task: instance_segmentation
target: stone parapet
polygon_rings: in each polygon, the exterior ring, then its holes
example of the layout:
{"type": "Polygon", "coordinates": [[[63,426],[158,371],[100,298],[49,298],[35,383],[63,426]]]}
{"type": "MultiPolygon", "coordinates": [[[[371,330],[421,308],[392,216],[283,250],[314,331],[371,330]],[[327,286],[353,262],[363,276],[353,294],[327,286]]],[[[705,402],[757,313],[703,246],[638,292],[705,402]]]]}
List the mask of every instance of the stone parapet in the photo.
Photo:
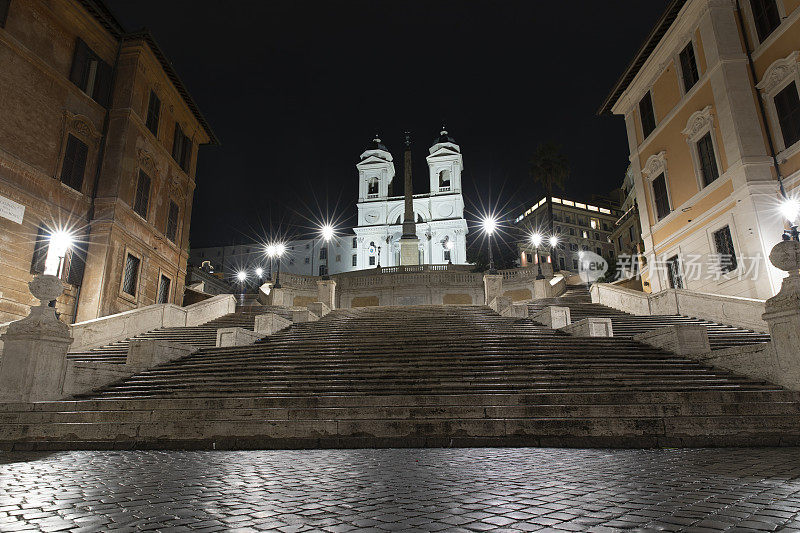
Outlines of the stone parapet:
{"type": "Polygon", "coordinates": [[[562,328],[571,324],[570,310],[568,307],[554,306],[547,306],[529,317],[535,322],[544,325],[553,329],[557,329],[562,328]]]}
{"type": "Polygon", "coordinates": [[[308,309],[306,308],[292,308],[292,322],[297,323],[310,322],[318,320],[319,317],[308,309]]]}
{"type": "Polygon", "coordinates": [[[268,336],[288,327],[292,324],[292,321],[285,318],[274,313],[268,313],[255,316],[254,331],[263,336],[268,336]]]}
{"type": "Polygon", "coordinates": [[[313,302],[306,305],[307,309],[320,318],[328,314],[331,310],[325,303],[321,302],[313,302]]]}

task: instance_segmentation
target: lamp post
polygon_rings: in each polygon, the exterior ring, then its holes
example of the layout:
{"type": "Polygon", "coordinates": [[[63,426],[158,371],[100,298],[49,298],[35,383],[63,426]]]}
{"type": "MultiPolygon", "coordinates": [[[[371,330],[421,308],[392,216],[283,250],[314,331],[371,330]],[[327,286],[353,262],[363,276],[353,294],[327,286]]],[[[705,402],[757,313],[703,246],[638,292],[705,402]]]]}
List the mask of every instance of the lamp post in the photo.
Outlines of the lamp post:
{"type": "Polygon", "coordinates": [[[556,247],[558,244],[559,240],[557,235],[551,235],[549,238],[549,242],[551,250],[550,256],[551,258],[552,272],[555,273],[556,262],[555,251],[556,247]]]}
{"type": "Polygon", "coordinates": [[[277,268],[276,279],[275,283],[274,288],[281,288],[280,281],[280,274],[281,258],[284,253],[286,249],[285,245],[283,243],[279,243],[275,245],[275,255],[277,258],[277,268]]]}
{"type": "Polygon", "coordinates": [[[543,279],[545,278],[542,272],[541,265],[541,261],[538,252],[539,247],[542,241],[542,236],[539,232],[534,232],[530,238],[531,242],[534,247],[538,271],[536,279],[543,279]]]}
{"type": "Polygon", "coordinates": [[[486,232],[488,243],[489,267],[489,274],[496,274],[497,272],[494,265],[492,245],[492,236],[497,226],[497,220],[492,216],[486,216],[482,222],[482,227],[485,234],[486,232]]]}
{"type": "Polygon", "coordinates": [[[330,241],[333,237],[335,232],[333,227],[329,224],[325,224],[321,229],[321,233],[323,238],[325,242],[326,250],[326,254],[325,272],[321,279],[326,280],[330,280],[330,271],[329,267],[330,261],[330,241]]]}
{"type": "Polygon", "coordinates": [[[791,240],[800,241],[800,231],[798,231],[797,219],[800,214],[800,201],[794,198],[786,197],[782,201],[780,208],[782,214],[788,221],[790,226],[790,230],[784,230],[782,237],[783,240],[791,240]]]}
{"type": "Polygon", "coordinates": [[[263,274],[263,268],[259,267],[258,266],[255,270],[255,273],[259,280],[259,284],[260,286],[261,282],[263,274]]]}
{"type": "Polygon", "coordinates": [[[72,246],[74,242],[74,237],[69,231],[63,230],[57,230],[50,234],[49,239],[49,244],[47,254],[45,260],[45,267],[44,274],[49,274],[60,278],[62,274],[62,269],[64,265],[64,260],[67,252],[72,246]]]}
{"type": "Polygon", "coordinates": [[[274,259],[275,255],[275,245],[269,244],[266,248],[266,253],[269,258],[269,273],[267,279],[272,280],[273,264],[274,259]]]}
{"type": "Polygon", "coordinates": [[[245,287],[245,283],[247,279],[247,274],[244,270],[240,270],[237,274],[237,279],[239,282],[241,291],[241,295],[242,305],[244,302],[244,295],[246,291],[245,287]]]}

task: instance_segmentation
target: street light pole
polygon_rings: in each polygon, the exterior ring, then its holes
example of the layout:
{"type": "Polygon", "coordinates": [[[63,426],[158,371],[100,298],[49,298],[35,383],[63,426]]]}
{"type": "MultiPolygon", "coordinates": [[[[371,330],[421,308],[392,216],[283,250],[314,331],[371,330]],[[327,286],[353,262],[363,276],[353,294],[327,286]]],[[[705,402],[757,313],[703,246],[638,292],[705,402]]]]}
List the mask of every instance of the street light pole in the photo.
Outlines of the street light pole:
{"type": "Polygon", "coordinates": [[[497,274],[494,264],[492,242],[492,236],[497,226],[497,220],[492,216],[488,216],[483,219],[482,224],[483,230],[487,237],[489,261],[489,274],[497,274]]]}
{"type": "Polygon", "coordinates": [[[545,277],[542,272],[541,263],[541,258],[538,254],[539,247],[542,241],[542,234],[536,232],[531,235],[531,241],[534,247],[537,267],[538,267],[536,279],[544,279],[545,277]]]}
{"type": "Polygon", "coordinates": [[[275,254],[277,258],[277,268],[276,279],[275,283],[274,288],[281,288],[280,279],[280,274],[281,258],[285,250],[285,245],[280,243],[275,246],[275,254]]]}

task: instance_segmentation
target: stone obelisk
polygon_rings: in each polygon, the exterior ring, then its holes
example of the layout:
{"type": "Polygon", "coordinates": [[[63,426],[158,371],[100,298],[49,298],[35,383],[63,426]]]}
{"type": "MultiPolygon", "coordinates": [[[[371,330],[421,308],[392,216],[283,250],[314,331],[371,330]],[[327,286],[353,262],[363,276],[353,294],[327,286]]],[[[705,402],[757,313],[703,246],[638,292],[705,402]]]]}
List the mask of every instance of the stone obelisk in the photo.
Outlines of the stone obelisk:
{"type": "Polygon", "coordinates": [[[403,222],[402,235],[400,241],[400,266],[419,265],[419,241],[416,231],[416,224],[413,207],[413,189],[411,163],[411,145],[410,134],[406,131],[405,140],[404,165],[404,178],[405,210],[403,222]]]}

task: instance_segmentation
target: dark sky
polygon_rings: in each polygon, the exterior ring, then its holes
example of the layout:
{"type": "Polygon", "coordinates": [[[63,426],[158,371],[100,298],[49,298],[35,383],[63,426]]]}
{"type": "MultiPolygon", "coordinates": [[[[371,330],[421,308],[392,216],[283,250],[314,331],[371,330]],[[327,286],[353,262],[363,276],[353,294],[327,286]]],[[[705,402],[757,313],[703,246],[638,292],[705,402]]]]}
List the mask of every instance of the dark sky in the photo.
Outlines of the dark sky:
{"type": "Polygon", "coordinates": [[[604,193],[620,184],[627,164],[628,149],[622,117],[596,117],[596,110],[666,6],[666,0],[506,1],[383,1],[289,2],[200,0],[106,0],[126,29],[150,28],[222,142],[220,146],[200,149],[190,244],[196,248],[265,237],[270,227],[290,231],[334,210],[346,225],[354,219],[357,190],[356,161],[376,130],[393,153],[397,170],[395,193],[402,189],[402,132],[409,129],[413,136],[415,192],[428,192],[426,154],[443,121],[461,147],[464,159],[463,183],[467,208],[473,217],[483,204],[516,206],[537,200],[542,194],[528,177],[528,159],[538,143],[551,140],[561,145],[572,166],[565,196],[586,198],[592,193],[604,193]]]}

